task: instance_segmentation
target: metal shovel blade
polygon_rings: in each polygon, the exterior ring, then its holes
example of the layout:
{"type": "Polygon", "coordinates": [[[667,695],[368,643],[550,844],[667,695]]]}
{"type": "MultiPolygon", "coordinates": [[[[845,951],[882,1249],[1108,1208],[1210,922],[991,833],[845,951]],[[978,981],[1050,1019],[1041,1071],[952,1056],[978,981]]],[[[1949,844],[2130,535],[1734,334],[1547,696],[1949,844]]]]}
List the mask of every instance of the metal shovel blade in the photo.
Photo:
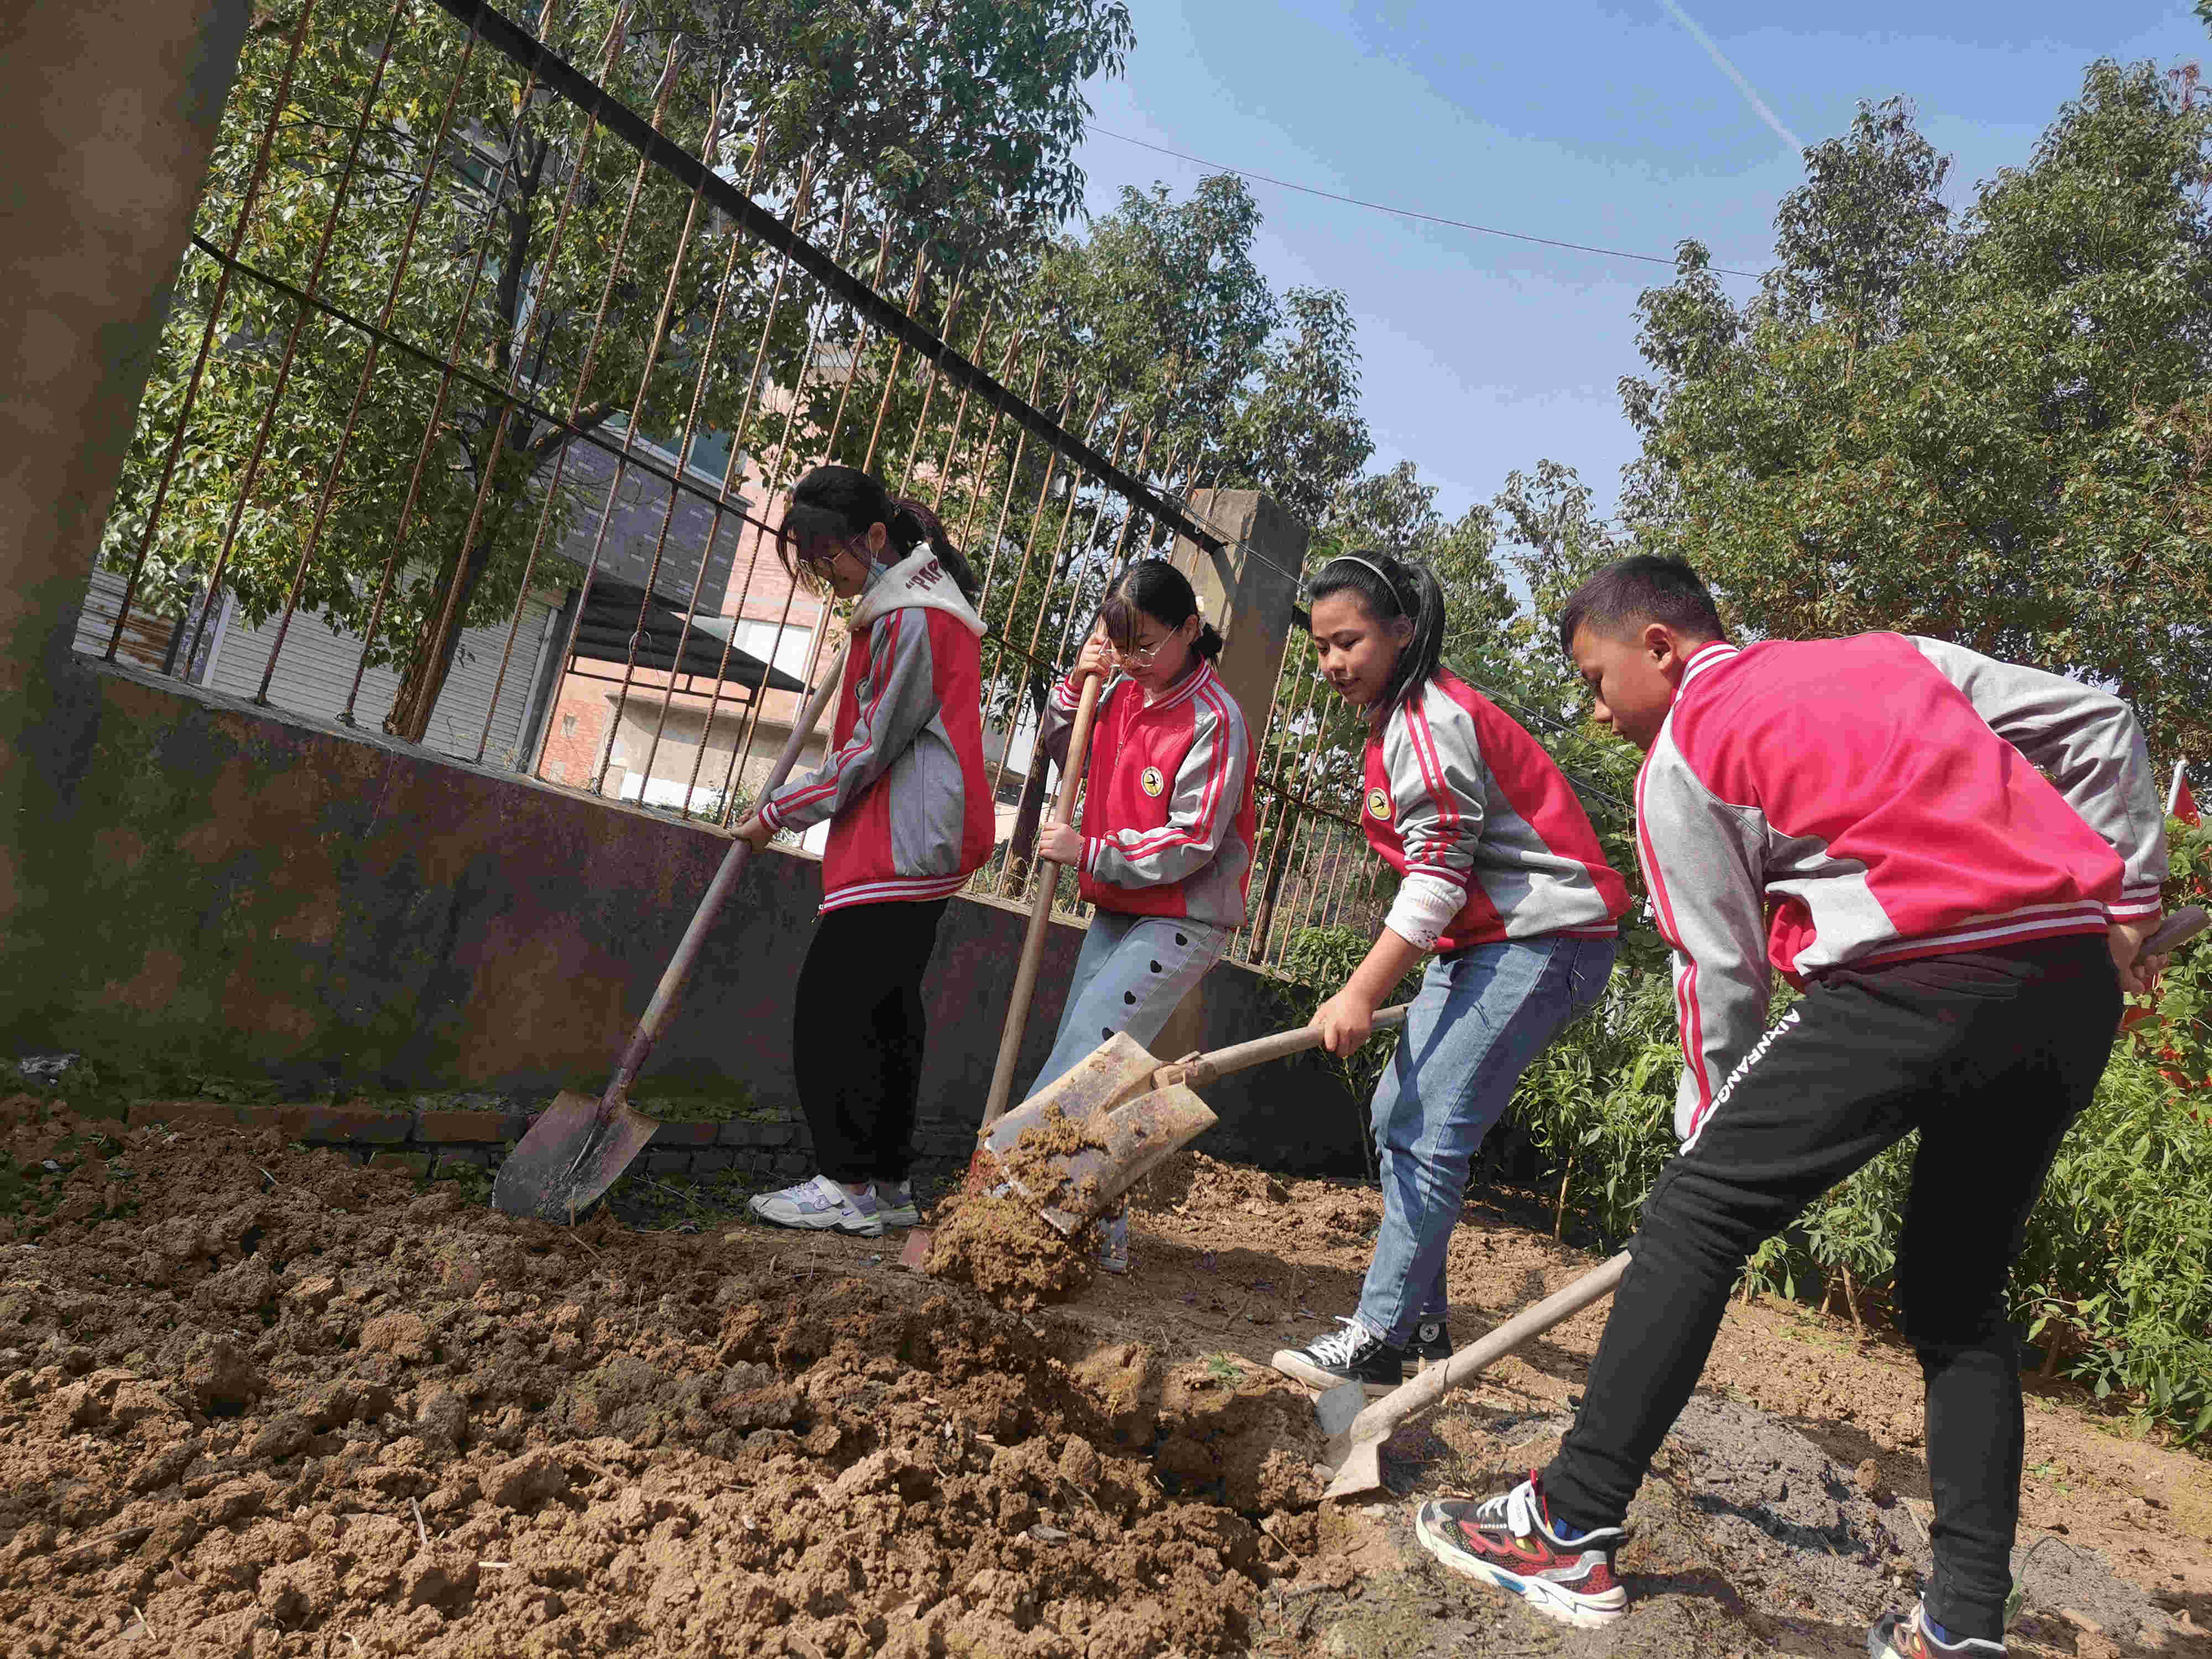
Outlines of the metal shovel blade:
{"type": "Polygon", "coordinates": [[[1517,1314],[1465,1349],[1346,1418],[1342,1408],[1350,1402],[1342,1386],[1322,1394],[1316,1407],[1322,1428],[1331,1435],[1323,1464],[1334,1475],[1324,1499],[1345,1500],[1384,1491],[1379,1454],[1382,1444],[1398,1426],[1452,1389],[1464,1385],[1499,1358],[1592,1304],[1612,1294],[1630,1265],[1631,1256],[1623,1251],[1557,1292],[1517,1314]]]}
{"type": "Polygon", "coordinates": [[[603,1194],[649,1140],[659,1125],[623,1098],[610,1102],[574,1091],[565,1091],[539,1116],[501,1165],[495,1182],[491,1201],[501,1212],[568,1223],[603,1194]]]}
{"type": "MultiPolygon", "coordinates": [[[[1054,1109],[1070,1121],[1085,1121],[1149,1090],[1161,1062],[1127,1033],[1115,1033],[1076,1066],[1027,1101],[1010,1109],[986,1128],[963,1182],[963,1190],[972,1194],[985,1192],[1006,1179],[999,1160],[1011,1152],[1024,1133],[1041,1124],[1054,1109]]],[[[933,1236],[929,1229],[918,1228],[909,1231],[900,1258],[902,1267],[923,1272],[933,1236]]],[[[1014,1187],[1024,1199],[1034,1197],[1016,1182],[1014,1187]]],[[[1082,1224],[1079,1221],[1060,1226],[1066,1233],[1082,1224]]]]}
{"type": "Polygon", "coordinates": [[[1150,1089],[1161,1062],[1127,1033],[1117,1033],[1102,1043],[1067,1073],[1000,1118],[983,1136],[983,1149],[1002,1158],[1012,1151],[1022,1134],[1042,1123],[1054,1109],[1069,1121],[1081,1122],[1101,1112],[1109,1112],[1150,1089]]]}
{"type": "Polygon", "coordinates": [[[1063,1234],[1070,1236],[1121,1198],[1137,1181],[1218,1120],[1210,1108],[1187,1085],[1175,1085],[1149,1091],[1105,1114],[1103,1125],[1094,1114],[1091,1128],[1104,1146],[1087,1147],[1066,1158],[1064,1182],[1055,1201],[1041,1210],[1044,1218],[1063,1234]]]}

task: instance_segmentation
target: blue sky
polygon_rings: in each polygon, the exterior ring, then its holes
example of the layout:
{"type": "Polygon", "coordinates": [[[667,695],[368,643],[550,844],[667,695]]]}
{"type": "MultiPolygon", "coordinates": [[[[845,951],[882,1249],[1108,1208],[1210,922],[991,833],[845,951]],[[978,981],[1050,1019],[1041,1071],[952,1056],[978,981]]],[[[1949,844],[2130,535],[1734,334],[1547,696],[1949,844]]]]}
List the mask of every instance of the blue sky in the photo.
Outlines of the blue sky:
{"type": "MultiPolygon", "coordinates": [[[[1757,270],[1769,261],[1774,204],[1802,177],[1799,158],[1663,0],[1554,0],[1544,6],[1486,6],[1442,0],[1130,0],[1139,40],[1122,79],[1092,85],[1093,127],[1318,187],[1540,235],[1665,256],[1687,235],[1706,242],[1717,264],[1757,270]]],[[[1426,226],[1255,184],[1266,222],[1257,255],[1274,283],[1340,287],[1358,319],[1365,406],[1382,465],[1412,458],[1450,514],[1494,494],[1509,471],[1548,456],[1575,465],[1609,510],[1635,442],[1614,392],[1619,377],[1638,371],[1634,301],[1666,269],[1426,226]]],[[[1809,145],[1847,129],[1858,100],[1903,94],[1917,102],[1923,131],[1955,163],[1947,192],[1954,208],[1971,201],[1975,182],[2021,162],[2096,57],[2175,62],[2202,57],[2208,37],[2186,3],[1863,3],[1813,12],[1822,26],[1776,23],[1773,7],[1730,0],[1670,0],[1731,64],[1780,125],[1809,145]]],[[[1080,151],[1092,212],[1110,211],[1122,185],[1164,182],[1183,195],[1206,171],[1093,132],[1080,151]]]]}

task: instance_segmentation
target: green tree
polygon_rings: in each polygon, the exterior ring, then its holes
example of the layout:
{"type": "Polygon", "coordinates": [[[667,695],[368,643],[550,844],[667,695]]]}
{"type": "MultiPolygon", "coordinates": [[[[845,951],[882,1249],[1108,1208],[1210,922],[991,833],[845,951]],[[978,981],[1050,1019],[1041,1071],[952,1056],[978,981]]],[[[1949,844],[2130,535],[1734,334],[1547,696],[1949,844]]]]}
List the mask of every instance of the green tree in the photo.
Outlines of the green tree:
{"type": "Polygon", "coordinates": [[[2194,73],[2097,63],[2023,167],[1998,173],[1954,226],[1936,196],[1945,171],[1899,103],[1863,108],[1850,134],[1808,150],[1807,179],[1778,214],[1778,266],[1748,303],[1733,305],[1711,278],[1702,247],[1684,244],[1676,283],[1644,296],[1641,348],[1654,374],[1623,382],[1624,402],[1644,441],[1624,493],[1623,514],[1639,547],[1686,556],[1711,577],[1739,625],[1754,633],[1815,635],[1884,627],[1924,633],[2110,684],[2141,712],[2160,750],[2204,752],[2212,726],[2203,690],[2212,678],[2212,589],[2206,462],[2212,451],[2212,116],[2194,73]]]}
{"type": "MultiPolygon", "coordinates": [[[[718,430],[745,449],[769,437],[750,350],[766,326],[776,263],[680,190],[483,46],[464,60],[451,17],[415,0],[321,0],[302,36],[298,0],[257,8],[198,217],[198,234],[225,247],[252,191],[239,257],[499,386],[514,386],[586,432],[635,424],[664,442],[718,430]],[[264,173],[253,183],[268,113],[289,86],[264,173]]],[[[216,575],[255,623],[288,603],[371,638],[370,657],[404,672],[388,730],[419,738],[464,627],[506,616],[535,546],[542,580],[568,526],[596,507],[566,473],[568,426],[530,421],[466,378],[447,380],[409,356],[196,253],[187,256],[106,543],[109,562],[127,568],[146,550],[145,599],[173,612],[216,575]],[[147,530],[179,422],[182,439],[150,538],[147,530]],[[214,350],[193,380],[221,288],[214,350]]],[[[1083,81],[1121,69],[1132,34],[1120,0],[979,0],[921,11],[875,0],[802,8],[577,0],[534,9],[551,45],[772,208],[816,216],[807,228],[825,238],[848,200],[857,225],[850,243],[895,274],[920,260],[957,271],[1010,258],[1076,203],[1083,81]]],[[[769,339],[771,379],[803,385],[811,291],[786,298],[769,339]]],[[[858,344],[841,314],[821,342],[830,353],[858,344]]]]}
{"type": "Polygon", "coordinates": [[[1310,525],[1322,517],[1330,501],[1372,453],[1372,439],[1360,408],[1356,329],[1345,295],[1339,290],[1298,288],[1283,295],[1285,322],[1263,349],[1254,380],[1224,429],[1217,481],[1221,486],[1264,488],[1293,514],[1310,525]]]}
{"type": "MultiPolygon", "coordinates": [[[[1155,484],[1260,488],[1300,513],[1325,501],[1364,461],[1372,444],[1358,408],[1358,344],[1344,296],[1333,291],[1296,289],[1277,296],[1250,255],[1261,216],[1246,185],[1229,175],[1206,179],[1180,200],[1164,185],[1124,191],[1117,210],[1043,247],[1031,270],[1017,262],[994,280],[1006,293],[1000,308],[1026,314],[1043,360],[1032,364],[1038,403],[1134,472],[1139,454],[1155,484]]],[[[969,555],[1011,574],[993,584],[985,617],[1003,637],[1053,659],[1087,620],[1117,564],[1141,552],[1155,532],[1109,490],[1081,485],[1040,445],[1001,448],[976,477],[950,479],[948,524],[975,526],[969,555]],[[997,522],[1009,500],[1018,504],[1000,537],[997,522]]],[[[1001,713],[1027,684],[1033,708],[1048,689],[1045,676],[1018,662],[996,678],[1001,713]]],[[[907,385],[893,388],[894,424],[907,447],[919,395],[907,385]]]]}

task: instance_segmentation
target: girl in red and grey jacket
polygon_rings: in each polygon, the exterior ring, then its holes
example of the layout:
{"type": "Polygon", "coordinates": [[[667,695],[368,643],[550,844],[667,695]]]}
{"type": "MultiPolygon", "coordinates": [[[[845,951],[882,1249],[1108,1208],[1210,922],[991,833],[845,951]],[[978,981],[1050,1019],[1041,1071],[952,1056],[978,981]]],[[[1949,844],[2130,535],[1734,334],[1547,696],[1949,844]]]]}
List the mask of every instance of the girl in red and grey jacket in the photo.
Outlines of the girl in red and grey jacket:
{"type": "Polygon", "coordinates": [[[1347,1054],[1367,1037],[1378,1003],[1424,957],[1428,963],[1393,1060],[1376,1086],[1371,1112],[1384,1200],[1383,1220],[1358,1309],[1340,1330],[1273,1358],[1277,1369],[1321,1388],[1356,1380],[1378,1394],[1399,1384],[1409,1356],[1431,1362],[1449,1355],[1443,1264],[1477,1146],[1509,1103],[1520,1074],[1564,1024],[1596,1003],[1610,972],[1626,887],[1605,859],[1588,816],[1553,760],[1523,729],[1440,663],[1445,610],[1436,576],[1424,567],[1375,551],[1333,559],[1312,582],[1311,629],[1324,676],[1341,696],[1369,712],[1363,826],[1374,851],[1404,878],[1380,935],[1360,967],[1314,1017],[1332,1054],[1347,1054]]]}
{"type": "Polygon", "coordinates": [[[824,465],[794,485],[777,543],[787,566],[858,602],[852,623],[853,651],[834,719],[831,753],[819,769],[775,790],[738,830],[758,849],[779,830],[800,831],[829,819],[820,921],[797,983],[793,1064],[820,1173],[805,1183],[749,1200],[753,1214],[774,1224],[873,1236],[919,1220],[908,1177],[925,1031],[920,986],[949,899],[992,851],[995,819],[981,744],[980,638],[974,574],[926,507],[890,497],[878,479],[852,468],[824,465]]]}
{"type": "MultiPolygon", "coordinates": [[[[1040,737],[1040,749],[1063,765],[1081,682],[1090,673],[1108,677],[1095,717],[1087,763],[1082,830],[1049,819],[1040,832],[1039,854],[1078,870],[1081,896],[1094,905],[1051,1054],[1029,1091],[1032,1097],[1119,1031],[1148,1045],[1244,920],[1254,837],[1253,752],[1245,716],[1212,666],[1223,641],[1200,615],[1189,581],[1167,561],[1150,558],[1135,564],[1108,595],[1075,669],[1054,693],[1040,737]]],[[[1101,1262],[1114,1270],[1126,1266],[1126,1217],[1118,1213],[1108,1228],[1101,1262]]]]}

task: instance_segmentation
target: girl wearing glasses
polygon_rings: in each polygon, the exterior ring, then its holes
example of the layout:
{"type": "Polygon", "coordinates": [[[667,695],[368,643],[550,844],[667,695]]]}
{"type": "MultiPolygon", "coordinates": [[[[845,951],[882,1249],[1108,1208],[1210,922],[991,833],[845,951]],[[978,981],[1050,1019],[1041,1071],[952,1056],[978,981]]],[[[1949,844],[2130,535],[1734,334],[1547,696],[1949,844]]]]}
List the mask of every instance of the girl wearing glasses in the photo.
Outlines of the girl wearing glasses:
{"type": "Polygon", "coordinates": [[[996,823],[981,743],[979,642],[985,628],[971,605],[980,585],[927,507],[890,496],[876,477],[848,466],[819,465],[793,486],[777,543],[787,570],[857,604],[850,626],[854,647],[834,715],[831,751],[819,769],[779,787],[737,830],[758,850],[780,830],[799,831],[828,819],[821,915],[796,987],[793,1063],[820,1172],[806,1182],[750,1200],[752,1213],[772,1224],[872,1236],[919,1221],[908,1177],[925,1033],[921,985],[949,898],[991,854],[996,823]]]}
{"type": "MultiPolygon", "coordinates": [[[[1254,837],[1253,750],[1243,713],[1212,668],[1222,637],[1200,615],[1189,581],[1164,559],[1139,562],[1110,591],[1074,669],[1054,691],[1040,737],[1040,750],[1063,765],[1083,678],[1094,673],[1108,678],[1094,720],[1086,771],[1083,829],[1049,818],[1039,834],[1039,855],[1079,872],[1080,896],[1096,907],[1068,991],[1053,1052],[1028,1092],[1033,1097],[1119,1031],[1149,1045],[1244,920],[1254,837]]],[[[1099,1260],[1111,1271],[1127,1269],[1126,1209],[1109,1221],[1099,1260]]]]}

